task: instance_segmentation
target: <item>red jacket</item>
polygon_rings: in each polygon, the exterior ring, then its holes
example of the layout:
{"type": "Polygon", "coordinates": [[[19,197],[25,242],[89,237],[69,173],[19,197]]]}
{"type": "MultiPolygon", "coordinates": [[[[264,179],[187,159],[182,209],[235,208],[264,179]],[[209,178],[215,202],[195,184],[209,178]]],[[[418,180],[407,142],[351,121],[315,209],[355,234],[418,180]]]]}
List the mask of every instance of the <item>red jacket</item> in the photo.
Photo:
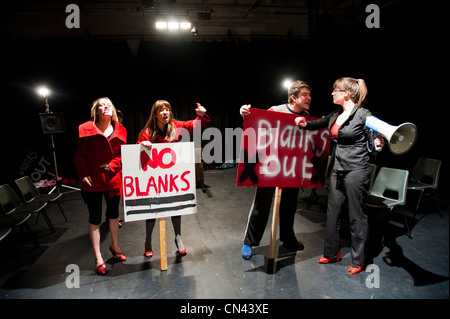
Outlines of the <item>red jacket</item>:
{"type": "Polygon", "coordinates": [[[127,136],[127,131],[122,125],[115,121],[113,123],[114,127],[114,131],[108,140],[96,126],[92,120],[84,123],[79,126],[79,138],[77,151],[74,157],[74,162],[77,173],[80,179],[82,179],[87,176],[91,176],[92,180],[92,188],[86,182],[81,182],[81,190],[93,192],[106,191],[110,191],[110,196],[116,195],[120,194],[121,186],[122,171],[121,160],[121,145],[126,144],[127,136]],[[99,166],[106,163],[110,166],[111,171],[107,171],[99,166]]]}
{"type": "MultiPolygon", "coordinates": [[[[175,139],[171,142],[177,142],[181,140],[182,134],[182,129],[186,129],[188,132],[192,132],[194,129],[199,128],[198,125],[202,125],[210,121],[209,117],[205,114],[206,118],[198,116],[195,120],[185,121],[179,121],[173,120],[172,123],[175,130],[175,139]]],[[[156,135],[156,141],[151,141],[150,137],[149,129],[148,128],[140,134],[138,139],[137,144],[141,143],[143,141],[150,141],[154,143],[167,143],[167,140],[159,134],[156,135]]]]}

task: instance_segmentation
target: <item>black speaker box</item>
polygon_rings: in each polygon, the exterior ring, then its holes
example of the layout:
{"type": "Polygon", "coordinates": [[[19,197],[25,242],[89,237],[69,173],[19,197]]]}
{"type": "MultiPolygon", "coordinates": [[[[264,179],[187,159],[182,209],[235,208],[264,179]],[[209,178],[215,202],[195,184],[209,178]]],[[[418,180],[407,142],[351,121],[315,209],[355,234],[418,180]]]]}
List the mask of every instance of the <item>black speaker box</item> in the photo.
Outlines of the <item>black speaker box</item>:
{"type": "Polygon", "coordinates": [[[40,113],[39,116],[40,114],[41,123],[44,135],[45,134],[52,134],[63,133],[65,132],[65,128],[63,118],[63,114],[61,113],[40,113]]]}

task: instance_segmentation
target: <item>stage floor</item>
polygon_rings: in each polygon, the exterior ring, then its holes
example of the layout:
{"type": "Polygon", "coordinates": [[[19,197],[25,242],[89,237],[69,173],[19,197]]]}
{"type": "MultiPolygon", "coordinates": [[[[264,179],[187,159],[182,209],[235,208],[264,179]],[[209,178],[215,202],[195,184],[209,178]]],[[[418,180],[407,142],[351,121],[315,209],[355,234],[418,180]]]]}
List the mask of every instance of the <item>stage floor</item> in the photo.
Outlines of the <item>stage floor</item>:
{"type": "Polygon", "coordinates": [[[68,218],[66,223],[57,206],[49,207],[47,211],[56,229],[56,233],[51,234],[43,218],[30,222],[40,244],[37,249],[30,240],[24,242],[14,233],[0,243],[2,254],[0,265],[0,299],[97,299],[131,298],[136,299],[243,299],[251,300],[274,299],[449,299],[449,207],[443,207],[443,219],[438,213],[434,203],[425,201],[415,220],[408,218],[414,239],[408,238],[401,223],[403,217],[394,213],[397,222],[387,224],[384,234],[384,245],[380,242],[373,263],[367,270],[356,275],[348,275],[346,271],[350,264],[350,249],[348,239],[348,223],[344,220],[342,228],[342,262],[326,265],[317,264],[317,259],[322,256],[327,190],[318,189],[318,200],[307,209],[311,189],[305,189],[299,193],[295,227],[297,238],[305,245],[305,249],[296,253],[287,252],[277,241],[277,255],[274,272],[270,271],[268,256],[271,222],[271,216],[260,247],[255,248],[252,260],[244,260],[241,256],[242,241],[255,188],[235,186],[236,168],[222,170],[205,170],[206,193],[197,187],[198,214],[182,216],[182,237],[188,253],[185,257],[176,257],[173,229],[169,218],[166,223],[168,267],[167,271],[160,271],[159,232],[156,226],[153,236],[154,255],[151,259],[144,257],[144,221],[126,222],[120,230],[120,247],[127,257],[126,262],[115,262],[109,252],[110,238],[107,223],[102,224],[102,251],[109,271],[106,276],[98,276],[94,270],[94,258],[88,234],[87,210],[78,191],[62,195],[61,204],[68,218]],[[74,279],[72,269],[79,269],[79,277],[74,279]],[[17,252],[22,264],[11,253],[17,252]],[[80,287],[70,287],[77,284],[78,278],[80,287]]]}

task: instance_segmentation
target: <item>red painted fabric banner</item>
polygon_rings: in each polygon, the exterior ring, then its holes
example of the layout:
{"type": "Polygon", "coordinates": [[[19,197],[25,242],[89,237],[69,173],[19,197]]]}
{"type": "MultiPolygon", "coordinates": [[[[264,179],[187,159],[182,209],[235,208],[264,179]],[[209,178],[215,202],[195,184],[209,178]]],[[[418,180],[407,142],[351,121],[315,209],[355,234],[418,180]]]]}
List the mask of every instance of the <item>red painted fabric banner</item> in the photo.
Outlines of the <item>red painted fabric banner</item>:
{"type": "MultiPolygon", "coordinates": [[[[244,118],[244,129],[242,135],[236,185],[241,186],[322,188],[324,187],[330,142],[330,135],[327,128],[313,131],[305,130],[296,126],[294,120],[298,115],[270,111],[252,108],[249,115],[244,118]]],[[[313,120],[318,118],[304,116],[308,120],[313,120]]]]}

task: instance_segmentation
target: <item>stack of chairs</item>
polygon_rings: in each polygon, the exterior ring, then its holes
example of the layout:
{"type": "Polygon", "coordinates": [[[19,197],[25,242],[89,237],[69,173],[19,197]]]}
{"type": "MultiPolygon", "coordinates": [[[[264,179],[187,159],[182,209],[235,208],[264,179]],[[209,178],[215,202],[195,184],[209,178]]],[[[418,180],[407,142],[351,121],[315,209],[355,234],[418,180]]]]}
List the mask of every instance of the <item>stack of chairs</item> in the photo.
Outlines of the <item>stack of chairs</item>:
{"type": "Polygon", "coordinates": [[[42,215],[51,233],[55,233],[56,231],[54,226],[45,210],[49,204],[57,204],[62,214],[66,221],[68,220],[58,200],[60,199],[62,193],[48,194],[41,194],[27,175],[14,181],[20,191],[19,196],[10,185],[4,184],[0,186],[0,241],[6,240],[11,234],[14,229],[18,228],[18,233],[22,234],[24,230],[30,235],[36,247],[40,247],[39,243],[31,230],[29,223],[32,216],[35,215],[37,224],[40,215],[42,215]]]}

